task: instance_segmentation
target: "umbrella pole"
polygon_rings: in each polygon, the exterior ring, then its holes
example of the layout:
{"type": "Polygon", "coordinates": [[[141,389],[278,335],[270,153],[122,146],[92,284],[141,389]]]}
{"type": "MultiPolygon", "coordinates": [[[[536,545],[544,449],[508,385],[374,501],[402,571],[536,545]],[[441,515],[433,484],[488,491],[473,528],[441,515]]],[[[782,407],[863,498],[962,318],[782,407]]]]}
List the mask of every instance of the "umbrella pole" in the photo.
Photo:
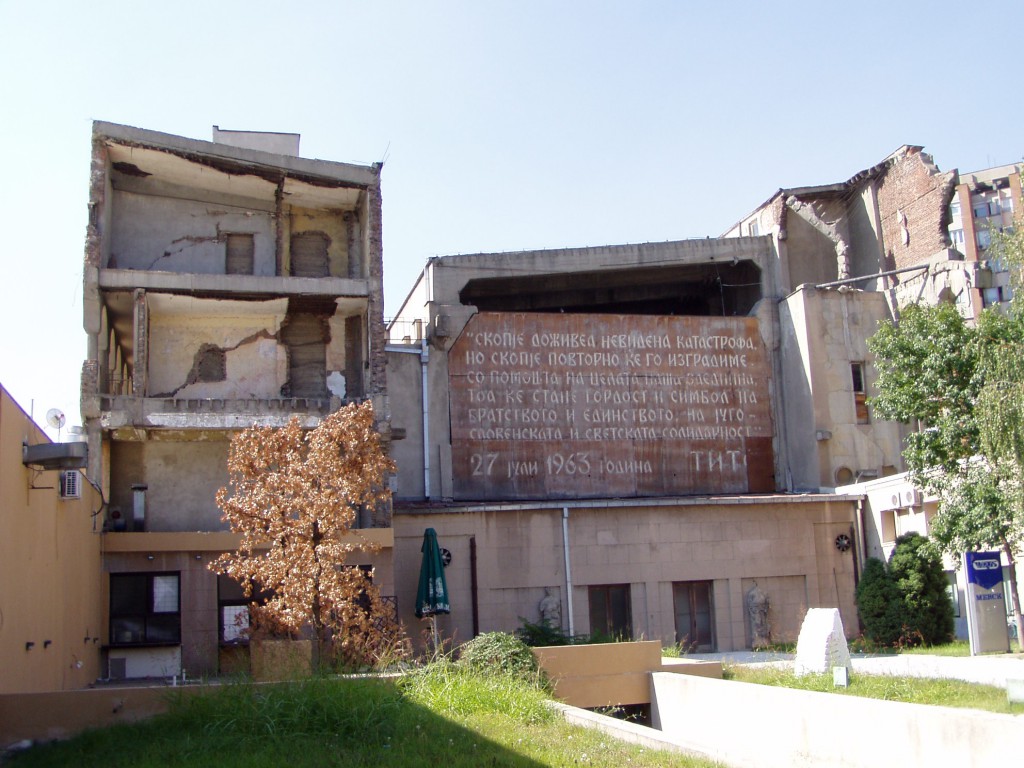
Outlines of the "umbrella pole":
{"type": "Polygon", "coordinates": [[[436,615],[431,615],[430,619],[431,623],[432,636],[433,644],[433,655],[436,659],[438,652],[438,637],[436,623],[436,615]]]}

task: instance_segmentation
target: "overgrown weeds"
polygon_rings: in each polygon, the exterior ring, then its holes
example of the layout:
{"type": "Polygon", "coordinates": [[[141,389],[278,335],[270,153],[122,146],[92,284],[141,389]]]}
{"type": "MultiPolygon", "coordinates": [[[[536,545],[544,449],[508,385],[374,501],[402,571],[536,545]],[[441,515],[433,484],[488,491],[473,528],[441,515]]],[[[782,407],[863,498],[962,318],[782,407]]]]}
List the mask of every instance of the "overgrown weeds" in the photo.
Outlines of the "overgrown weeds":
{"type": "Polygon", "coordinates": [[[230,684],[192,698],[177,692],[169,713],[146,722],[89,732],[69,741],[34,747],[11,759],[12,768],[47,768],[72,765],[111,768],[188,768],[215,765],[219,768],[249,768],[335,766],[399,766],[463,768],[491,765],[531,768],[572,765],[616,767],[626,765],[697,767],[714,763],[626,744],[599,732],[571,726],[550,709],[543,689],[528,679],[495,672],[481,672],[444,656],[399,680],[328,678],[272,685],[230,684]]]}

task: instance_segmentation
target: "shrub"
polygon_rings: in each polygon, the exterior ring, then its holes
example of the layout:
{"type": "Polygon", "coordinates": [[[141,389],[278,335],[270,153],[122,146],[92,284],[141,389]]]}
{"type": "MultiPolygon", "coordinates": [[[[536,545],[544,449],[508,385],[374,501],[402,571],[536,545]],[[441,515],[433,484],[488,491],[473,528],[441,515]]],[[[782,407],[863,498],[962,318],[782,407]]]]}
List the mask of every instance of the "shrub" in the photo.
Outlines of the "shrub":
{"type": "Polygon", "coordinates": [[[481,672],[499,671],[518,678],[534,680],[539,673],[537,662],[530,649],[523,641],[511,634],[500,632],[488,632],[480,635],[460,647],[459,663],[481,672]]]}
{"type": "Polygon", "coordinates": [[[904,621],[902,600],[896,584],[882,561],[876,558],[869,558],[856,589],[856,604],[866,638],[874,643],[889,647],[898,644],[903,634],[904,621]]]}
{"type": "Polygon", "coordinates": [[[923,645],[933,645],[947,642],[953,637],[955,624],[952,605],[947,592],[948,581],[942,567],[941,557],[934,545],[927,538],[914,532],[897,538],[896,545],[889,562],[889,574],[902,598],[906,632],[903,640],[915,645],[911,638],[918,638],[923,645]]]}
{"type": "Polygon", "coordinates": [[[524,642],[527,646],[534,647],[561,646],[574,644],[573,638],[560,628],[552,626],[549,621],[543,620],[537,624],[520,617],[521,625],[515,635],[524,642]]]}
{"type": "Polygon", "coordinates": [[[881,646],[930,645],[945,643],[952,637],[954,629],[953,609],[946,590],[947,582],[938,552],[932,543],[918,533],[911,533],[898,538],[887,567],[878,559],[869,557],[856,591],[857,606],[866,639],[881,646]]]}

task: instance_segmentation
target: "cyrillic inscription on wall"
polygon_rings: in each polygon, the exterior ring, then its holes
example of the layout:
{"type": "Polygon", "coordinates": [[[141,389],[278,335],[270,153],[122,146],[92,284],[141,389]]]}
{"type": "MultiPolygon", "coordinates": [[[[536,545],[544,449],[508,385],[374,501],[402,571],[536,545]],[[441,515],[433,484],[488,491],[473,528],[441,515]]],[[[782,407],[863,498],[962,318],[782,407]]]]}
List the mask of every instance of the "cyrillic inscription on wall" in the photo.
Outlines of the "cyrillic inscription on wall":
{"type": "Polygon", "coordinates": [[[769,404],[769,365],[755,318],[482,313],[473,317],[449,352],[450,399],[454,488],[456,499],[514,499],[688,495],[774,491],[771,418],[769,404]]]}

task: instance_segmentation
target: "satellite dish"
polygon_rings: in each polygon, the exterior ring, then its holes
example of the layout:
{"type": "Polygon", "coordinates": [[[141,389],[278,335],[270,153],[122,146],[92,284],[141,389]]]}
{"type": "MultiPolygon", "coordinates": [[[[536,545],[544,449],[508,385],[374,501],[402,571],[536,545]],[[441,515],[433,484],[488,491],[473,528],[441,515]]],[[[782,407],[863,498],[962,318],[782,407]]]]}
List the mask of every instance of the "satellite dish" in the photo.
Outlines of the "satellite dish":
{"type": "Polygon", "coordinates": [[[59,408],[50,408],[46,414],[46,421],[49,426],[58,430],[58,443],[60,439],[60,431],[66,421],[65,415],[59,408]]]}

